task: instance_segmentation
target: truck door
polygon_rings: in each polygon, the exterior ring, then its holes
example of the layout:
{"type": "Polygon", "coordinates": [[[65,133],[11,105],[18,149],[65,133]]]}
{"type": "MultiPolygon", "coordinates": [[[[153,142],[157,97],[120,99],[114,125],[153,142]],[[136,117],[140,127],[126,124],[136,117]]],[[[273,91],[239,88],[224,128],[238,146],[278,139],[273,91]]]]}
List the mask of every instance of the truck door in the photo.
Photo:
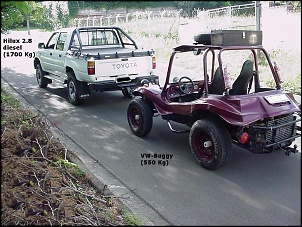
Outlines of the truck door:
{"type": "Polygon", "coordinates": [[[54,74],[58,76],[61,79],[65,79],[66,76],[64,63],[66,51],[66,48],[64,49],[66,43],[67,33],[65,32],[61,32],[58,37],[57,42],[55,48],[53,52],[53,68],[54,74]]]}
{"type": "Polygon", "coordinates": [[[56,32],[52,34],[52,35],[49,39],[45,47],[45,51],[41,52],[41,54],[39,57],[42,63],[42,66],[43,70],[48,72],[53,73],[53,54],[56,43],[59,34],[60,33],[56,32]]]}

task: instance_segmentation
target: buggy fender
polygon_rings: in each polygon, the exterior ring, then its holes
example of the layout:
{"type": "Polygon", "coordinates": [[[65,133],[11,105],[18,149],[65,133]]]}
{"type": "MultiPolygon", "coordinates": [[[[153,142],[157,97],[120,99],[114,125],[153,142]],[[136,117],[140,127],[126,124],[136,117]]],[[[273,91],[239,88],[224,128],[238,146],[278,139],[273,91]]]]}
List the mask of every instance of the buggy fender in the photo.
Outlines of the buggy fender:
{"type": "Polygon", "coordinates": [[[148,86],[142,86],[137,88],[133,90],[132,94],[136,96],[145,96],[149,98],[154,95],[160,95],[161,91],[158,85],[155,85],[151,84],[148,86]]]}
{"type": "MultiPolygon", "coordinates": [[[[227,122],[231,124],[244,126],[245,125],[250,124],[259,120],[262,118],[266,118],[269,116],[276,116],[282,114],[287,114],[300,111],[300,109],[296,102],[291,99],[288,100],[288,102],[281,105],[273,105],[269,104],[261,94],[257,94],[253,95],[235,96],[230,96],[216,97],[210,98],[204,102],[196,103],[192,107],[192,112],[202,109],[205,109],[221,117],[227,122]]],[[[279,94],[282,92],[271,92],[271,94],[279,94]]]]}

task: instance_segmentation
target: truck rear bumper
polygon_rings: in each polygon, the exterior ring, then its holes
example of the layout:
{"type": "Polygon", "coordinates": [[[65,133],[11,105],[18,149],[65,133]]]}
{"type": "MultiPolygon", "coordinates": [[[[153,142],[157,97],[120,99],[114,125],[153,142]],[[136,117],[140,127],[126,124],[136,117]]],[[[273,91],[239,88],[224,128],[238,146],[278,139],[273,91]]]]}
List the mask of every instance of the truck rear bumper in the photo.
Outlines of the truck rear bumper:
{"type": "Polygon", "coordinates": [[[103,91],[107,91],[122,90],[122,89],[127,87],[134,88],[141,86],[141,81],[145,79],[147,79],[150,83],[154,84],[158,84],[159,82],[159,77],[155,75],[153,75],[149,76],[137,77],[131,80],[124,81],[120,81],[120,82],[112,80],[102,81],[95,83],[89,83],[89,88],[92,90],[103,91]]]}

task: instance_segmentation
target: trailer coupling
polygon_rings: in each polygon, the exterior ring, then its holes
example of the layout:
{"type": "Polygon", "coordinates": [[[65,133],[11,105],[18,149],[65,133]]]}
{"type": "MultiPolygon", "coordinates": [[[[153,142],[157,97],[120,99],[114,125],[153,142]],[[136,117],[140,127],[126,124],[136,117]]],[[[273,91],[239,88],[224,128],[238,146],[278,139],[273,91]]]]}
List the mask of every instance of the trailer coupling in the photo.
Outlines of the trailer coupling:
{"type": "Polygon", "coordinates": [[[296,143],[292,149],[292,147],[288,147],[282,148],[284,151],[286,156],[290,156],[291,153],[295,153],[294,154],[299,152],[297,148],[297,147],[296,143]]]}

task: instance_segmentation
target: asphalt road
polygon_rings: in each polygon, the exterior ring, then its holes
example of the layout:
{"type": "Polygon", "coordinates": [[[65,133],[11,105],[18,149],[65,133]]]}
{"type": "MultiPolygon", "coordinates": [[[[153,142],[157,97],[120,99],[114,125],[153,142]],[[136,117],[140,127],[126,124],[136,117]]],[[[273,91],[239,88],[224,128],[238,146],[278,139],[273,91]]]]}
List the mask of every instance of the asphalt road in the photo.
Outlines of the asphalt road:
{"type": "MultiPolygon", "coordinates": [[[[155,117],[153,127],[150,134],[144,138],[137,138],[130,130],[126,116],[127,107],[130,100],[124,98],[121,92],[107,92],[101,93],[93,92],[91,98],[85,101],[83,105],[76,107],[68,103],[65,87],[55,82],[45,89],[40,89],[37,85],[31,58],[27,56],[3,58],[2,54],[1,69],[1,82],[12,89],[14,95],[25,101],[26,105],[31,106],[45,115],[49,121],[55,125],[54,130],[59,139],[65,143],[68,148],[76,152],[81,164],[99,179],[137,215],[143,220],[146,225],[230,225],[301,225],[301,153],[294,154],[288,157],[281,151],[263,155],[257,155],[236,147],[229,163],[223,168],[213,171],[206,170],[197,164],[189,146],[188,134],[176,134],[171,132],[166,122],[159,117],[155,117]],[[141,166],[145,154],[165,155],[171,159],[150,158],[151,165],[141,166]]],[[[301,138],[295,140],[301,151],[301,138]]],[[[30,46],[23,45],[23,53],[30,46]]],[[[159,70],[167,66],[158,65],[159,70]]]]}

